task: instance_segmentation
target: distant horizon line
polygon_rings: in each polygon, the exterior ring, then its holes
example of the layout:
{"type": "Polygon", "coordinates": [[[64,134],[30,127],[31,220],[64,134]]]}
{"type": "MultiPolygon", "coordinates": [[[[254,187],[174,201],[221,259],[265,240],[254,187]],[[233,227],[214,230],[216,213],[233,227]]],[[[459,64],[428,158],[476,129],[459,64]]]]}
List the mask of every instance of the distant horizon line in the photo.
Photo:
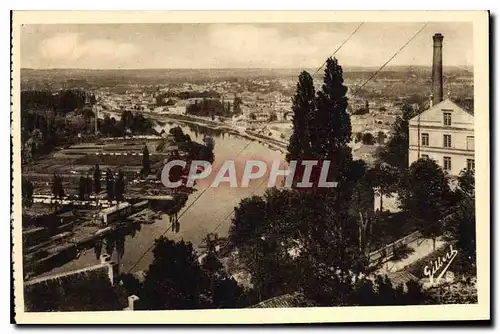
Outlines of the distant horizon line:
{"type": "MultiPolygon", "coordinates": [[[[175,68],[75,68],[70,67],[66,68],[39,68],[21,67],[20,70],[79,70],[102,71],[133,70],[131,71],[144,70],[316,70],[316,67],[311,67],[307,68],[303,67],[234,67],[200,68],[187,68],[183,67],[175,68]]],[[[432,69],[432,66],[424,65],[389,65],[384,68],[408,67],[425,68],[432,69]]],[[[464,68],[471,69],[475,66],[471,65],[465,64],[463,65],[443,65],[444,68],[464,68]]],[[[381,66],[368,66],[358,65],[348,66],[342,65],[343,68],[356,68],[377,69],[381,66]]]]}

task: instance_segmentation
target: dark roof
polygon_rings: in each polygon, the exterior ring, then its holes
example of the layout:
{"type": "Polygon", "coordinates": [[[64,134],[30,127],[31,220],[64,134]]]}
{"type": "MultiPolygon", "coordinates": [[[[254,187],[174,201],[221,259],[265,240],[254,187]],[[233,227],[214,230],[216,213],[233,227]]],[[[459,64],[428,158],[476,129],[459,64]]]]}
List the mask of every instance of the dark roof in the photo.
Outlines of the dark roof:
{"type": "Polygon", "coordinates": [[[428,108],[421,111],[414,115],[412,119],[416,119],[418,115],[428,111],[440,111],[444,108],[446,108],[459,109],[464,111],[473,116],[475,116],[474,115],[473,111],[463,106],[463,103],[459,104],[455,103],[455,102],[448,98],[428,108]]]}
{"type": "Polygon", "coordinates": [[[473,104],[473,100],[469,100],[469,101],[466,100],[452,99],[452,103],[453,102],[458,106],[471,115],[474,116],[473,104]],[[472,105],[468,103],[466,102],[471,102],[472,104],[472,105]]]}
{"type": "Polygon", "coordinates": [[[306,298],[300,293],[293,293],[291,294],[287,294],[279,296],[266,300],[254,305],[250,306],[250,308],[281,308],[302,307],[306,307],[315,306],[314,303],[306,298]]]}

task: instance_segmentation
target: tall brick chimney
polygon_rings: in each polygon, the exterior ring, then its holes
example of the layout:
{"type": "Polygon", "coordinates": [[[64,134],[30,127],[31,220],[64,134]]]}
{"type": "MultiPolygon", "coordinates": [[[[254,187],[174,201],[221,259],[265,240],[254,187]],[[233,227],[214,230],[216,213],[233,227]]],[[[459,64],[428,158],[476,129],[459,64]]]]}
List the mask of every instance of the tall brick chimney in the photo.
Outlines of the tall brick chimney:
{"type": "Polygon", "coordinates": [[[432,97],[433,105],[437,104],[443,100],[443,72],[442,57],[443,35],[440,33],[436,33],[433,37],[433,54],[432,77],[432,97]]]}

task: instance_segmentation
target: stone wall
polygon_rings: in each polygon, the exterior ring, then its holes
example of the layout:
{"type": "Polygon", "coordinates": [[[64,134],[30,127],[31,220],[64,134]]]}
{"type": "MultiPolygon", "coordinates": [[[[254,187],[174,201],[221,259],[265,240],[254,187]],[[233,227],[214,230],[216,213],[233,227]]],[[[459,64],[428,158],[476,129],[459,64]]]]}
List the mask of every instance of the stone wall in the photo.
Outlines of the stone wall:
{"type": "Polygon", "coordinates": [[[24,301],[26,311],[40,312],[53,311],[89,311],[122,310],[128,305],[127,294],[115,285],[118,274],[116,263],[110,262],[108,257],[102,257],[101,264],[74,271],[44,277],[25,282],[24,287],[24,301]]]}

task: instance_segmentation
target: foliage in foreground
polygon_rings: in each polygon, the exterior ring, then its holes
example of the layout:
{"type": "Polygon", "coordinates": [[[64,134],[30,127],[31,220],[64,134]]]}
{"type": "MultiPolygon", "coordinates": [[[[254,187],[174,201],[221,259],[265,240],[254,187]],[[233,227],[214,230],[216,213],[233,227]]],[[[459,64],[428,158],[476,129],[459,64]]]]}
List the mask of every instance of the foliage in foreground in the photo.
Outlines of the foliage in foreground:
{"type": "Polygon", "coordinates": [[[154,260],[147,271],[145,281],[141,284],[131,276],[124,277],[123,280],[129,292],[137,295],[140,299],[140,308],[149,310],[226,308],[245,307],[249,305],[246,293],[243,288],[238,285],[236,281],[227,275],[224,271],[222,265],[213,253],[209,253],[200,265],[191,243],[182,241],[177,243],[162,236],[155,241],[155,246],[153,250],[154,260]]]}
{"type": "Polygon", "coordinates": [[[255,196],[243,200],[236,209],[230,230],[229,240],[238,251],[238,259],[244,269],[251,274],[251,280],[258,300],[262,301],[270,298],[299,291],[316,304],[322,306],[361,305],[401,305],[425,303],[428,298],[418,284],[409,283],[407,287],[394,287],[388,279],[380,277],[367,277],[360,274],[366,270],[366,263],[358,243],[357,222],[351,219],[347,222],[322,200],[320,196],[293,191],[271,189],[263,197],[255,196]]]}

